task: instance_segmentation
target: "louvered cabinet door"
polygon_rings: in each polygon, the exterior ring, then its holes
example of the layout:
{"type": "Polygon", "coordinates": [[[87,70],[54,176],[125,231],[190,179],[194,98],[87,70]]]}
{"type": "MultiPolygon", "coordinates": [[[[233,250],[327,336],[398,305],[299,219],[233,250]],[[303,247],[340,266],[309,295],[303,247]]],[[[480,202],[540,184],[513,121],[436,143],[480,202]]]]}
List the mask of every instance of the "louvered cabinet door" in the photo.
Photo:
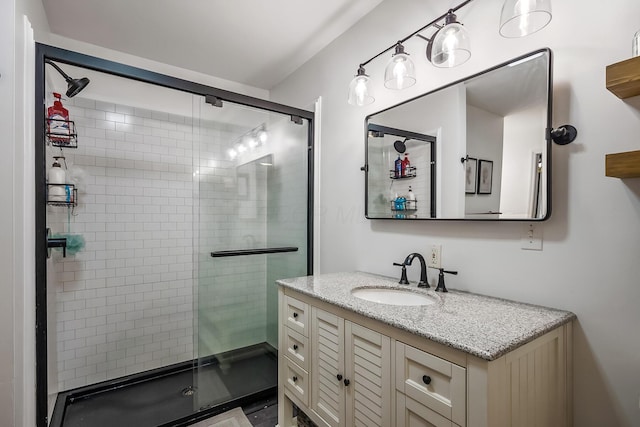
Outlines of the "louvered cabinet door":
{"type": "Polygon", "coordinates": [[[345,321],[345,364],[346,377],[349,382],[345,388],[346,398],[346,425],[356,427],[386,427],[391,426],[391,367],[390,338],[379,333],[349,321],[345,321]]]}
{"type": "Polygon", "coordinates": [[[311,325],[311,380],[311,409],[329,425],[333,427],[341,427],[345,426],[344,367],[344,320],[335,315],[313,307],[311,314],[312,318],[311,325]]]}

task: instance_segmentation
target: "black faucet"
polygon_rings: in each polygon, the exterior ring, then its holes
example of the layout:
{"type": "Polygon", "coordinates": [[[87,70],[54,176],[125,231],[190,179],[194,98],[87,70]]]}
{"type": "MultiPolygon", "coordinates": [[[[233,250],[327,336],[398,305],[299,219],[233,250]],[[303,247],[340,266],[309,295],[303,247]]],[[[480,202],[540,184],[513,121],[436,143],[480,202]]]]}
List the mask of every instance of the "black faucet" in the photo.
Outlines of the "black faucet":
{"type": "Polygon", "coordinates": [[[435,291],[444,292],[448,292],[445,285],[444,273],[445,273],[456,275],[459,273],[456,271],[448,271],[443,269],[445,268],[436,268],[440,271],[439,274],[438,283],[436,288],[435,291]]]}
{"type": "Polygon", "coordinates": [[[408,285],[409,283],[406,273],[406,265],[403,263],[395,263],[394,261],[393,265],[402,267],[401,280],[400,278],[399,284],[403,284],[408,285]]]}
{"type": "Polygon", "coordinates": [[[399,284],[409,284],[406,274],[406,266],[411,265],[414,259],[414,258],[418,258],[420,262],[420,280],[417,286],[419,287],[428,288],[430,287],[428,283],[427,274],[427,268],[426,263],[424,258],[421,254],[417,253],[412,253],[407,256],[403,263],[394,263],[394,265],[402,267],[402,273],[401,278],[399,284]]]}

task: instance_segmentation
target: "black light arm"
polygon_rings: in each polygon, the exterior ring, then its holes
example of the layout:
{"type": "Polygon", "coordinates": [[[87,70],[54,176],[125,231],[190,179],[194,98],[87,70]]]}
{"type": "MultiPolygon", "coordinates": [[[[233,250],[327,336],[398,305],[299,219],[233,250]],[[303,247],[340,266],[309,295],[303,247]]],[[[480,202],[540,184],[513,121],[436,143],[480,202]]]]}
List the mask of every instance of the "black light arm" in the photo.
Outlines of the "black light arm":
{"type": "MultiPolygon", "coordinates": [[[[455,12],[468,4],[474,0],[466,0],[450,9],[445,13],[430,22],[387,48],[372,57],[366,61],[361,63],[359,67],[363,67],[375,59],[379,57],[389,51],[393,49],[399,44],[403,43],[412,37],[419,35],[418,33],[432,26],[439,28],[437,23],[447,18],[451,13],[455,12]]],[[[427,40],[429,40],[424,37],[420,37],[427,40]]]]}

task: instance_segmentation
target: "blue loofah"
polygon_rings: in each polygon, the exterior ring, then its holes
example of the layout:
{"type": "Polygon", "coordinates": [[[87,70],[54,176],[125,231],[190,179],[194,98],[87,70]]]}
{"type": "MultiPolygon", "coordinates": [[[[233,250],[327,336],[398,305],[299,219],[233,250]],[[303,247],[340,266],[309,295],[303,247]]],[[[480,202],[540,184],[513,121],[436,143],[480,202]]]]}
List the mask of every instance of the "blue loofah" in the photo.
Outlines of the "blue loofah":
{"type": "MultiPolygon", "coordinates": [[[[55,238],[66,238],[66,251],[68,255],[74,255],[84,249],[85,244],[85,240],[83,236],[78,234],[56,234],[52,236],[55,238]]],[[[59,250],[62,250],[62,248],[55,248],[59,250]]]]}

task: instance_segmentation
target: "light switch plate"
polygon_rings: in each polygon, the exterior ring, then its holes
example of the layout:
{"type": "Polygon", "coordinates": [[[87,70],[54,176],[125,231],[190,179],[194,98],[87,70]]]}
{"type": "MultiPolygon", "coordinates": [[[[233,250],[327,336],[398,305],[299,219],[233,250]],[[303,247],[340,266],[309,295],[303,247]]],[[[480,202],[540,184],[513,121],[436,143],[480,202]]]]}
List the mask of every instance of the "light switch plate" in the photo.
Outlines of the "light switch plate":
{"type": "Polygon", "coordinates": [[[521,248],[525,250],[534,250],[541,251],[543,238],[542,237],[542,226],[538,224],[530,223],[526,223],[521,240],[521,248]]]}

